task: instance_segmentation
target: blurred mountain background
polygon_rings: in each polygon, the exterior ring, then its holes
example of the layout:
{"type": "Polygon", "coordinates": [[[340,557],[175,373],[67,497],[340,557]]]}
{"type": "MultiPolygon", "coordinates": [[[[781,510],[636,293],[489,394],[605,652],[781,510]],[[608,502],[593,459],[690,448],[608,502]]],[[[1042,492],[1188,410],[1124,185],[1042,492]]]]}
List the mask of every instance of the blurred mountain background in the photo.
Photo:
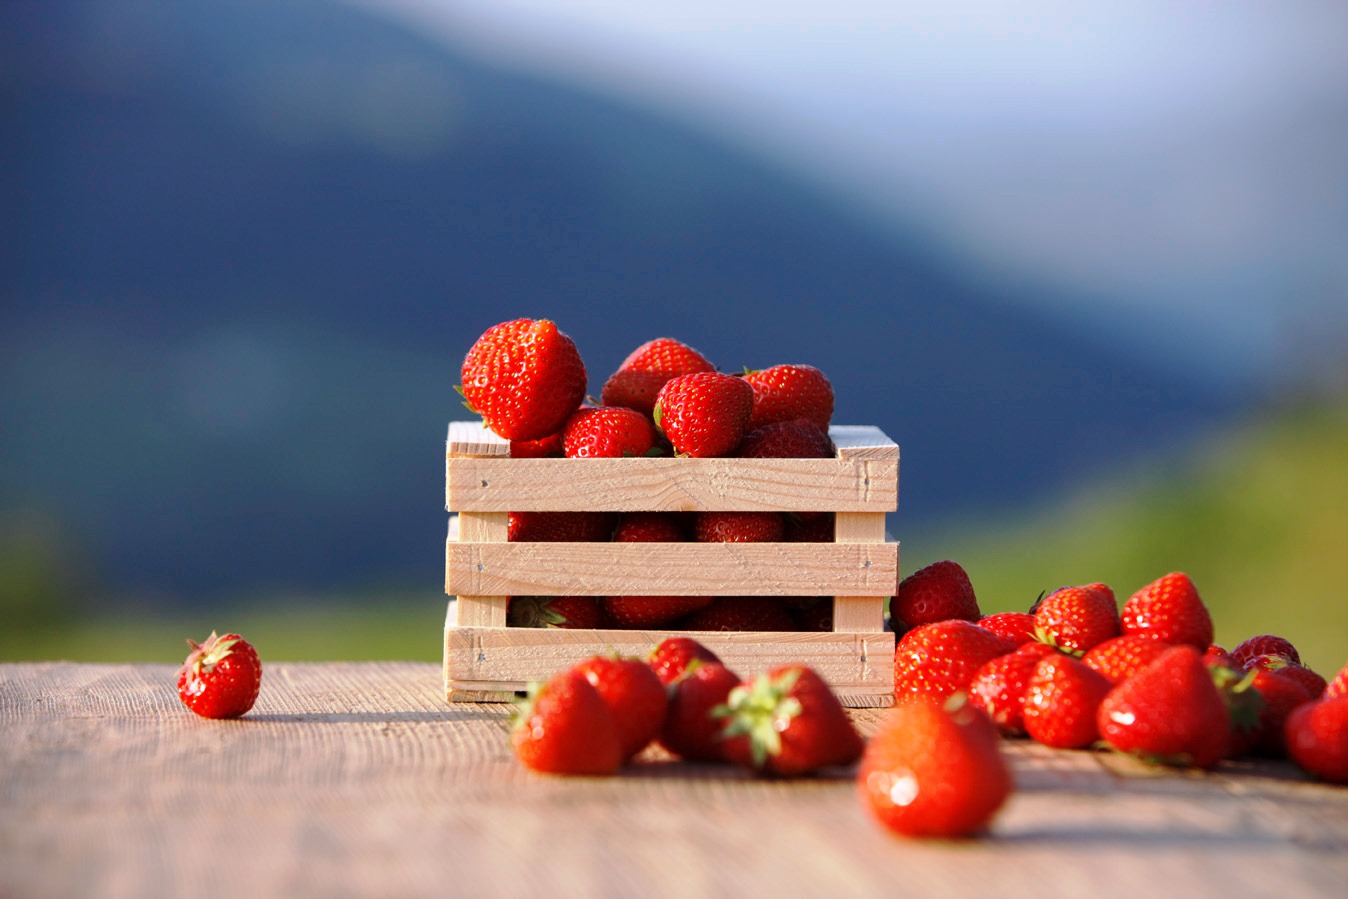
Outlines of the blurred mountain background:
{"type": "Polygon", "coordinates": [[[1348,67],[1332,46],[1348,17],[1331,5],[1268,22],[1167,16],[1165,6],[1115,7],[1119,21],[1032,3],[1031,20],[960,23],[922,4],[901,14],[849,2],[824,11],[752,4],[738,13],[695,2],[676,16],[593,0],[567,4],[403,1],[13,3],[0,12],[0,210],[0,658],[178,658],[181,637],[240,629],[273,658],[438,658],[443,607],[443,439],[448,421],[466,416],[453,389],[464,352],[487,326],[516,316],[551,317],[578,342],[594,391],[641,341],[668,334],[696,346],[725,370],[807,361],[831,376],[840,423],[877,424],[903,446],[900,510],[892,520],[907,572],[944,556],[966,563],[986,611],[1026,607],[1043,588],[1103,579],[1124,595],[1167,570],[1189,570],[1215,612],[1220,640],[1284,631],[1315,666],[1336,670],[1348,657],[1345,582],[1348,298],[1348,67]]]}

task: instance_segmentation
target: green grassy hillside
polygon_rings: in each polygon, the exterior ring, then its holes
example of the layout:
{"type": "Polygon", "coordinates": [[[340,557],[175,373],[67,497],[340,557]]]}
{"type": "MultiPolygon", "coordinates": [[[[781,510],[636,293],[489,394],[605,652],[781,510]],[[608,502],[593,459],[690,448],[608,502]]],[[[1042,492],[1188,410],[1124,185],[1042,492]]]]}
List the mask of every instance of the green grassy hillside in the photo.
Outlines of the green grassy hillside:
{"type": "Polygon", "coordinates": [[[1009,518],[959,522],[932,534],[901,533],[903,570],[909,573],[936,559],[954,558],[968,569],[984,612],[1024,610],[1041,591],[1070,583],[1108,582],[1122,603],[1131,592],[1168,571],[1183,570],[1192,577],[1213,615],[1217,641],[1229,648],[1255,633],[1278,633],[1295,643],[1307,664],[1328,676],[1348,662],[1348,415],[1348,401],[1286,407],[1198,447],[1186,458],[1139,468],[1035,510],[1009,518]]]}

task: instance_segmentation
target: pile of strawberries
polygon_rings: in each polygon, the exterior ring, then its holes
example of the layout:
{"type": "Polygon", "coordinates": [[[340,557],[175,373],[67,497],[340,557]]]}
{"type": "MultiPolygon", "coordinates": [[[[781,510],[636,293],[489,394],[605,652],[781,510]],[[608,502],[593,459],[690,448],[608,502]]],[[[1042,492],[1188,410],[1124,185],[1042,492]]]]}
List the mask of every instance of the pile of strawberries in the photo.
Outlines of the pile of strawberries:
{"type": "MultiPolygon", "coordinates": [[[[495,434],[510,440],[512,458],[560,457],[585,458],[652,456],[767,458],[833,458],[835,450],[828,433],[834,406],[833,387],[820,369],[805,364],[779,364],[738,374],[722,373],[696,349],[671,338],[655,338],[634,349],[604,383],[599,404],[586,403],[587,371],[574,342],[551,321],[524,318],[495,325],[481,335],[464,358],[459,389],[469,406],[495,434]]],[[[507,615],[510,626],[717,631],[831,630],[832,604],[815,597],[796,598],[661,596],[613,596],[609,597],[512,597],[507,615]]],[[[510,542],[550,541],[575,542],[824,542],[833,540],[833,513],[800,513],[708,511],[692,513],[511,512],[507,518],[510,542]]]]}

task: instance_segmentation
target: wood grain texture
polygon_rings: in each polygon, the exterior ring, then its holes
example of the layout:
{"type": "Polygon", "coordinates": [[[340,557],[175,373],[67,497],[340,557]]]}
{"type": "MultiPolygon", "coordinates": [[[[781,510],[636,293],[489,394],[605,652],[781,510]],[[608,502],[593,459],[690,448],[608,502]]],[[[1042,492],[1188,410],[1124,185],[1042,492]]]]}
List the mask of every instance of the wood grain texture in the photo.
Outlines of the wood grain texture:
{"type": "MultiPolygon", "coordinates": [[[[505,705],[445,704],[436,665],[418,663],[270,664],[255,711],[239,721],[205,722],[181,708],[173,688],[175,665],[0,664],[0,896],[106,899],[226,895],[258,897],[479,896],[560,897],[925,896],[1248,896],[1341,897],[1348,878],[1348,790],[1315,784],[1284,763],[1227,764],[1208,774],[1158,771],[1107,753],[1053,751],[1022,741],[1005,744],[1019,788],[983,839],[956,843],[904,841],[890,836],[864,816],[850,771],[802,781],[765,781],[725,767],[676,763],[652,749],[616,778],[572,779],[529,774],[512,759],[504,734],[505,705]]],[[[881,710],[852,711],[864,734],[873,731],[881,710]]]]}

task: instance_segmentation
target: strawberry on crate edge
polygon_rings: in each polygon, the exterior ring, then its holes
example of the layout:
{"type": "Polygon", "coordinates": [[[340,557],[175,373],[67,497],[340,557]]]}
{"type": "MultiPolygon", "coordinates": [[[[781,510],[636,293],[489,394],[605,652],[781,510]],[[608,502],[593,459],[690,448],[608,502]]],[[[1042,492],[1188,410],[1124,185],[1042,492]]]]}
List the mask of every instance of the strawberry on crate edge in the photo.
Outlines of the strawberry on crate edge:
{"type": "Polygon", "coordinates": [[[262,665],[256,649],[235,632],[219,635],[213,630],[209,637],[199,644],[188,638],[191,650],[178,673],[177,681],[178,695],[185,706],[202,717],[215,719],[239,717],[251,710],[260,692],[262,665]]]}
{"type": "Polygon", "coordinates": [[[481,415],[486,426],[501,437],[514,441],[535,441],[559,432],[569,416],[582,404],[587,383],[586,369],[574,342],[550,320],[521,318],[491,326],[475,341],[463,360],[459,390],[470,410],[481,415]]]}

